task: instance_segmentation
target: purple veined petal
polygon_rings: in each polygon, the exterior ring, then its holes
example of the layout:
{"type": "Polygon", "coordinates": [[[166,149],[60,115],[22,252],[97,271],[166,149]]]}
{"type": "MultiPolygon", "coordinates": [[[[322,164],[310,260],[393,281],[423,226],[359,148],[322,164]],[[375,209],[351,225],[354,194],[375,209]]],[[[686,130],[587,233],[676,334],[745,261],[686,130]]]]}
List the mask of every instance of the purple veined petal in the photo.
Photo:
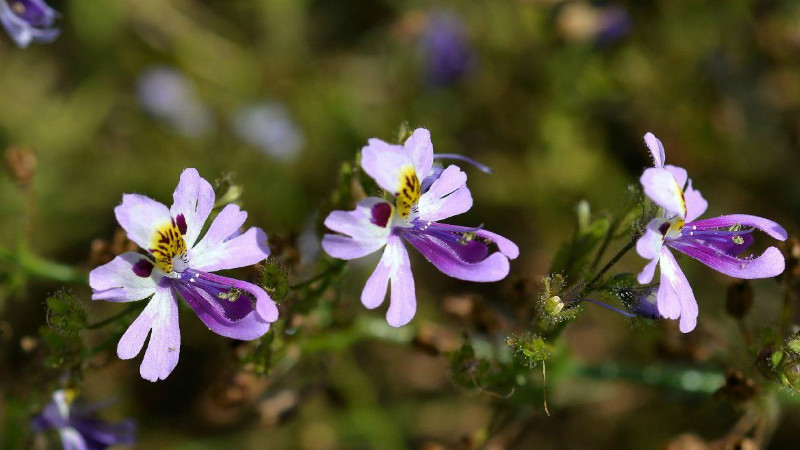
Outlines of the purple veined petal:
{"type": "Polygon", "coordinates": [[[474,239],[464,244],[459,243],[459,236],[447,233],[437,232],[434,223],[428,229],[403,232],[402,236],[439,270],[452,277],[468,281],[487,282],[499,281],[507,276],[510,268],[508,258],[500,251],[487,256],[488,251],[485,245],[474,239]]]}
{"type": "Polygon", "coordinates": [[[201,279],[210,283],[215,283],[221,286],[230,286],[248,294],[255,300],[256,306],[256,310],[262,320],[268,322],[275,322],[278,318],[279,312],[276,304],[263,289],[256,285],[245,281],[229,278],[214,274],[193,270],[194,274],[201,279]]]}
{"type": "Polygon", "coordinates": [[[126,302],[144,299],[154,294],[157,284],[162,278],[158,271],[152,271],[152,264],[150,264],[151,274],[144,277],[136,273],[135,268],[143,262],[146,266],[150,261],[144,256],[134,252],[126,252],[108,263],[98,267],[91,271],[89,277],[89,283],[93,290],[92,300],[103,300],[115,302],[126,302]]]}
{"type": "Polygon", "coordinates": [[[768,247],[763,254],[756,258],[750,258],[740,259],[721,252],[716,249],[693,242],[687,239],[674,241],[669,243],[671,247],[699,261],[718,272],[740,279],[755,279],[775,277],[783,272],[785,268],[785,262],[783,254],[775,247],[768,247]]]}
{"type": "Polygon", "coordinates": [[[161,227],[171,223],[172,219],[169,209],[161,203],[142,195],[136,194],[124,194],[122,203],[115,208],[115,214],[118,222],[126,232],[129,239],[144,249],[150,249],[155,231],[161,227]]]}
{"type": "Polygon", "coordinates": [[[264,335],[270,328],[270,323],[263,320],[255,310],[250,296],[243,293],[239,295],[235,301],[231,301],[221,298],[193,283],[184,282],[174,284],[176,290],[184,298],[200,319],[211,331],[222,336],[240,340],[252,340],[257,339],[264,335]]]}
{"type": "Polygon", "coordinates": [[[440,177],[431,184],[430,189],[421,196],[418,203],[419,219],[425,221],[436,221],[448,218],[468,211],[472,206],[473,202],[471,194],[466,185],[467,175],[455,165],[451,165],[441,173],[440,177]]]}
{"type": "Polygon", "coordinates": [[[78,431],[71,427],[66,427],[58,430],[59,435],[61,439],[64,450],[92,450],[78,431]]]}
{"type": "Polygon", "coordinates": [[[433,146],[429,130],[422,128],[417,128],[412,134],[404,143],[404,147],[411,156],[418,178],[421,180],[428,176],[431,170],[434,156],[433,151],[433,146]]]}
{"type": "Polygon", "coordinates": [[[636,244],[636,249],[639,256],[648,260],[657,259],[659,255],[664,242],[664,235],[661,233],[660,228],[666,221],[659,218],[655,218],[649,222],[643,235],[638,240],[636,244]]]}
{"type": "Polygon", "coordinates": [[[686,208],[681,187],[676,181],[672,173],[665,169],[661,168],[650,168],[645,170],[640,179],[642,185],[645,193],[651,200],[666,211],[670,215],[678,215],[683,219],[686,214],[686,208]]]}
{"type": "Polygon", "coordinates": [[[195,243],[213,207],[215,200],[215,193],[210,183],[201,177],[195,168],[187,168],[182,173],[178,184],[173,194],[173,204],[170,210],[171,216],[177,220],[182,214],[187,226],[183,238],[190,249],[195,243]]]}
{"type": "Polygon", "coordinates": [[[386,315],[387,323],[394,327],[400,327],[410,322],[414,317],[416,310],[415,286],[407,252],[399,236],[390,236],[387,245],[384,256],[391,261],[392,271],[390,277],[391,283],[390,304],[386,315]]]}
{"type": "Polygon", "coordinates": [[[687,333],[695,329],[699,310],[691,286],[670,251],[664,246],[661,253],[660,263],[661,273],[661,283],[659,287],[657,304],[659,313],[664,317],[670,319],[680,318],[679,328],[681,332],[687,333]]]}
{"type": "Polygon", "coordinates": [[[497,246],[498,250],[510,260],[516,259],[519,255],[519,250],[518,246],[508,239],[498,234],[481,228],[473,228],[449,224],[435,223],[428,226],[434,226],[436,230],[444,232],[465,233],[475,233],[476,236],[486,240],[490,241],[497,246]]]}
{"type": "Polygon", "coordinates": [[[480,171],[485,173],[490,174],[494,173],[490,167],[483,164],[479,162],[472,158],[463,155],[451,153],[434,153],[434,159],[453,159],[465,162],[475,167],[480,171]]]}
{"type": "Polygon", "coordinates": [[[684,193],[687,212],[686,217],[686,222],[692,222],[704,214],[708,206],[708,202],[704,199],[698,190],[693,189],[691,180],[689,180],[687,188],[684,193]]]}
{"type": "MultiPolygon", "coordinates": [[[[397,194],[400,190],[402,186],[402,176],[405,170],[415,168],[410,152],[401,146],[389,144],[379,139],[372,138],[362,150],[361,164],[365,172],[376,181],[379,186],[393,194],[397,194]]],[[[421,179],[425,177],[417,173],[417,177],[421,179]]]]}
{"type": "Polygon", "coordinates": [[[369,197],[359,202],[355,210],[351,211],[332,211],[323,223],[331,230],[348,236],[325,234],[321,244],[324,250],[332,257],[349,260],[362,257],[378,250],[385,245],[391,231],[390,224],[394,215],[394,207],[384,200],[376,197],[369,197]]]}
{"type": "Polygon", "coordinates": [[[787,239],[788,235],[785,229],[775,222],[768,219],[750,215],[740,214],[733,214],[687,223],[684,227],[685,230],[693,229],[702,230],[725,228],[737,225],[756,228],[776,239],[783,241],[787,239]]]}
{"type": "Polygon", "coordinates": [[[663,145],[659,139],[655,137],[653,133],[647,132],[644,136],[644,140],[646,144],[652,155],[654,162],[654,167],[659,168],[663,167],[665,163],[665,151],[663,145]]]}
{"type": "Polygon", "coordinates": [[[683,168],[677,166],[671,165],[665,165],[663,168],[672,174],[676,182],[681,189],[684,189],[689,181],[688,176],[688,172],[683,168]]]}
{"type": "MultiPolygon", "coordinates": [[[[38,28],[44,28],[52,26],[58,14],[57,12],[50,7],[42,0],[14,0],[11,5],[16,4],[21,8],[17,11],[14,11],[15,15],[32,26],[38,28]]],[[[8,1],[3,2],[8,4],[8,1]]]]}

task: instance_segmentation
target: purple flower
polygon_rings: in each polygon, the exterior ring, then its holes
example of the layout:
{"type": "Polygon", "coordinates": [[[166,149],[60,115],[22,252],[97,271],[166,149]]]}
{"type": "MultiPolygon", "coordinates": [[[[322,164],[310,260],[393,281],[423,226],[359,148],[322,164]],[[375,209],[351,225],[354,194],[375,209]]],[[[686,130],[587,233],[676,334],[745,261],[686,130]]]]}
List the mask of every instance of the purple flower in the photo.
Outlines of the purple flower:
{"type": "Polygon", "coordinates": [[[385,247],[380,263],[367,281],[361,296],[362,303],[368,308],[377,308],[385,298],[388,284],[391,279],[391,292],[387,320],[390,325],[397,327],[407,324],[414,316],[416,309],[414,282],[404,240],[416,248],[439,270],[452,277],[471,281],[488,282],[502,280],[509,273],[509,260],[518,257],[518,247],[508,239],[482,229],[443,224],[437,221],[468,211],[472,205],[472,197],[466,186],[466,174],[453,164],[444,169],[433,165],[433,148],[428,130],[418,128],[403,146],[389,144],[378,139],[371,139],[362,152],[361,164],[366,173],[376,180],[378,185],[394,196],[392,202],[376,197],[370,197],[360,201],[354,211],[334,211],[325,219],[325,226],[338,233],[324,235],[322,248],[333,257],[349,260],[362,257],[385,247]]]}
{"type": "Polygon", "coordinates": [[[426,30],[421,39],[421,49],[425,64],[426,76],[429,83],[435,86],[441,86],[454,83],[466,75],[474,67],[475,57],[473,50],[466,37],[463,21],[453,13],[447,12],[438,12],[430,15],[426,30]]]}
{"type": "Polygon", "coordinates": [[[701,220],[697,220],[706,210],[708,202],[694,189],[685,169],[665,164],[665,153],[662,143],[651,133],[647,133],[644,139],[654,158],[655,167],[646,169],[640,179],[646,195],[664,210],[664,215],[651,221],[636,246],[638,254],[650,261],[636,279],[644,285],[652,280],[657,264],[661,271],[661,282],[657,296],[658,313],[668,319],[680,319],[680,330],[685,333],[692,331],[696,325],[698,308],[692,289],[669,249],[674,249],[691,257],[720,272],[736,278],[749,279],[775,277],[784,271],[785,263],[782,253],[776,247],[770,247],[759,257],[736,258],[753,243],[752,231],[757,228],[776,239],[785,240],[788,234],[781,226],[770,220],[750,215],[736,214],[701,220]]]}
{"type": "Polygon", "coordinates": [[[183,135],[191,137],[196,137],[204,135],[215,127],[214,118],[212,113],[199,97],[193,84],[184,74],[174,68],[162,66],[154,66],[143,72],[138,81],[137,90],[138,99],[142,107],[155,118],[164,122],[183,135]]]}
{"type": "Polygon", "coordinates": [[[35,432],[41,432],[52,429],[58,432],[65,450],[101,450],[113,445],[129,445],[134,443],[135,439],[136,427],[134,421],[128,420],[113,424],[92,417],[92,413],[103,405],[88,406],[83,408],[75,407],[72,403],[75,397],[74,390],[58,390],[53,393],[51,402],[47,404],[40,414],[34,417],[31,422],[31,426],[35,432]]]}
{"type": "Polygon", "coordinates": [[[289,111],[283,104],[275,102],[266,102],[259,104],[241,108],[234,113],[233,124],[233,129],[236,135],[247,143],[257,147],[265,153],[280,159],[288,161],[296,157],[305,143],[305,139],[297,124],[293,120],[289,111]]]}
{"type": "Polygon", "coordinates": [[[58,14],[42,0],[0,0],[0,21],[9,35],[19,47],[26,48],[31,42],[44,43],[51,42],[58,37],[60,31],[52,27],[58,14]]]}
{"type": "Polygon", "coordinates": [[[264,290],[254,284],[216,275],[211,272],[253,265],[269,256],[266,234],[260,228],[251,228],[241,233],[247,214],[234,204],[227,205],[213,221],[202,239],[198,239],[215,201],[214,189],[193,169],[185,169],[173,195],[174,204],[170,208],[145,196],[125,193],[122,204],[115,208],[115,216],[131,240],[147,251],[145,255],[134,252],[124,253],[108,263],[93,270],[90,275],[90,284],[93,289],[92,299],[116,302],[128,302],[152,297],[140,315],[130,326],[119,341],[117,352],[120,359],[131,359],[140,352],[148,335],[150,340],[140,368],[141,377],[152,381],[165,379],[177,365],[180,346],[180,332],[178,324],[178,296],[182,297],[208,328],[220,335],[241,340],[254,340],[264,335],[278,316],[277,307],[264,290]]]}

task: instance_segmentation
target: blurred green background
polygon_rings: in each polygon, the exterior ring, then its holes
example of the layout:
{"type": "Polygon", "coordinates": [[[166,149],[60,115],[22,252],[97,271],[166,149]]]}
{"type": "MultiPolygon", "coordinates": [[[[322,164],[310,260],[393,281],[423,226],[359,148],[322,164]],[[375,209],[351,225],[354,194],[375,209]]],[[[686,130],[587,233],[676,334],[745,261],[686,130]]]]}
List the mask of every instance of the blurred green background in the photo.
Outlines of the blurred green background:
{"type": "MultiPolygon", "coordinates": [[[[315,0],[52,0],[63,33],[55,43],[20,50],[4,35],[0,36],[0,147],[25,146],[36,152],[35,218],[29,230],[31,247],[41,256],[90,269],[91,241],[112,238],[116,225],[112,209],[126,192],[141,192],[167,204],[182,169],[195,166],[210,181],[230,174],[244,189],[242,201],[250,222],[279,237],[312,229],[336,186],[340,163],[351,160],[370,136],[392,140],[402,122],[430,129],[437,152],[466,154],[494,168],[493,176],[466,168],[476,207],[450,222],[490,229],[515,240],[522,250],[507,281],[489,285],[467,284],[445,277],[417,255],[412,256],[419,306],[411,335],[436,320],[458,339],[462,325],[442,312],[445,296],[474,296],[486,304],[526,283],[530,302],[560,243],[572,235],[576,202],[586,198],[595,212],[617,209],[650,160],[641,135],[650,130],[665,143],[668,162],[685,167],[710,204],[707,214],[747,213],[773,218],[795,234],[800,213],[800,6],[796,0],[654,1],[469,0],[465,1],[315,0]],[[184,109],[142,104],[143,77],[155,67],[172,85],[154,96],[163,100],[174,94],[184,109]],[[264,144],[242,137],[241,128],[270,130],[264,144]],[[247,109],[266,107],[246,126],[247,109]],[[194,117],[175,117],[194,107],[194,117]]],[[[140,448],[468,448],[467,437],[488,426],[495,397],[455,387],[448,376],[447,359],[408,345],[372,341],[312,354],[280,378],[238,380],[257,401],[255,409],[216,412],[218,366],[232,344],[208,333],[188,312],[180,317],[185,342],[178,368],[167,380],[154,385],[138,378],[138,361],[115,362],[85,377],[86,398],[121,397],[111,415],[136,417],[140,424],[140,448]],[[292,407],[280,420],[271,416],[281,399],[292,407]]],[[[552,418],[544,415],[539,397],[515,399],[529,415],[500,447],[548,449],[659,448],[685,432],[715,441],[732,428],[741,412],[707,395],[673,391],[617,379],[598,381],[567,372],[548,390],[552,418]]],[[[683,258],[700,306],[700,326],[688,340],[676,335],[676,322],[650,329],[632,328],[627,320],[605,310],[590,309],[564,333],[564,349],[574,361],[644,366],[665,360],[669,366],[752,371],[734,321],[724,315],[724,295],[729,279],[683,258]],[[689,356],[661,351],[672,342],[702,348],[689,356]]],[[[16,378],[29,372],[17,344],[43,323],[43,297],[59,285],[44,283],[29,287],[23,302],[0,292],[5,311],[3,396],[28,395],[16,378]]],[[[10,248],[25,225],[26,200],[9,174],[0,178],[0,244],[10,248]]],[[[380,320],[386,309],[368,311],[359,305],[359,294],[373,263],[354,263],[338,291],[352,314],[380,320]]],[[[780,298],[775,282],[754,282],[757,305],[750,320],[756,326],[776,321],[780,298]]],[[[800,413],[789,406],[779,423],[771,448],[797,448],[800,413]]],[[[108,304],[92,304],[89,314],[100,319],[114,312],[108,304]]],[[[622,266],[637,272],[644,262],[630,254],[622,266]]]]}

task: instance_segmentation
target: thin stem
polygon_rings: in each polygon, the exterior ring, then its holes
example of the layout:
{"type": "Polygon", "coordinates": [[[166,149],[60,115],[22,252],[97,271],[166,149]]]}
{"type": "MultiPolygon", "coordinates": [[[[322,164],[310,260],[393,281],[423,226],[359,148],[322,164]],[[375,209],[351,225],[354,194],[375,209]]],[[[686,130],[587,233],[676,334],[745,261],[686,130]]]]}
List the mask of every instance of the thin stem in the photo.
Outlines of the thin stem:
{"type": "Polygon", "coordinates": [[[309,285],[315,282],[325,278],[330,275],[342,270],[344,266],[344,262],[338,261],[322,272],[318,274],[307,280],[288,286],[292,289],[297,289],[304,286],[309,285]]]}
{"type": "Polygon", "coordinates": [[[582,299],[582,301],[588,302],[608,309],[618,313],[626,317],[632,318],[636,317],[636,315],[619,309],[598,301],[590,299],[582,299]]]}
{"type": "Polygon", "coordinates": [[[120,318],[141,307],[140,302],[135,302],[124,310],[110,317],[95,323],[87,325],[86,329],[96,329],[101,328],[109,324],[114,322],[120,318]]]}
{"type": "Polygon", "coordinates": [[[592,292],[603,275],[609,270],[630,250],[634,247],[638,238],[638,233],[635,233],[630,242],[617,253],[598,273],[587,285],[583,292],[583,296],[592,292]]]}
{"type": "Polygon", "coordinates": [[[47,260],[34,255],[28,254],[23,250],[18,254],[14,254],[6,249],[0,247],[0,262],[4,262],[17,267],[20,271],[29,276],[41,279],[46,279],[64,283],[70,283],[88,285],[88,278],[84,272],[67,265],[47,260]]]}

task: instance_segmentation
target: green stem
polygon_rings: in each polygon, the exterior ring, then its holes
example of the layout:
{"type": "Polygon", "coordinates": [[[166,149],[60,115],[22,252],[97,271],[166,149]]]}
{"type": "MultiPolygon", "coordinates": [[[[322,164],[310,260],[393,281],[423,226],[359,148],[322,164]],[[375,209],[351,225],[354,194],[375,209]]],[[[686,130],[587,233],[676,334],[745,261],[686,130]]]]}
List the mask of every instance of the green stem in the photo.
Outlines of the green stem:
{"type": "Polygon", "coordinates": [[[311,284],[315,282],[323,279],[327,277],[332,274],[340,272],[345,266],[345,261],[336,261],[332,266],[320,273],[307,280],[288,286],[292,289],[297,289],[311,284]]]}
{"type": "Polygon", "coordinates": [[[788,273],[783,273],[782,282],[784,291],[782,308],[781,310],[779,330],[776,343],[779,347],[785,338],[792,319],[793,313],[792,290],[792,280],[788,273]]]}
{"type": "Polygon", "coordinates": [[[638,233],[635,232],[630,242],[617,253],[597,274],[586,286],[583,291],[581,297],[592,292],[595,288],[598,282],[602,277],[609,270],[630,250],[634,247],[639,236],[638,233]]]}
{"type": "Polygon", "coordinates": [[[101,328],[109,324],[114,322],[120,318],[136,310],[141,308],[141,302],[135,302],[124,310],[110,317],[95,323],[87,325],[86,329],[96,329],[101,328]]]}
{"type": "Polygon", "coordinates": [[[14,266],[26,275],[36,278],[50,280],[65,283],[88,285],[88,278],[85,272],[63,264],[47,260],[23,251],[18,254],[14,254],[4,248],[0,248],[0,262],[4,262],[14,266]]]}

